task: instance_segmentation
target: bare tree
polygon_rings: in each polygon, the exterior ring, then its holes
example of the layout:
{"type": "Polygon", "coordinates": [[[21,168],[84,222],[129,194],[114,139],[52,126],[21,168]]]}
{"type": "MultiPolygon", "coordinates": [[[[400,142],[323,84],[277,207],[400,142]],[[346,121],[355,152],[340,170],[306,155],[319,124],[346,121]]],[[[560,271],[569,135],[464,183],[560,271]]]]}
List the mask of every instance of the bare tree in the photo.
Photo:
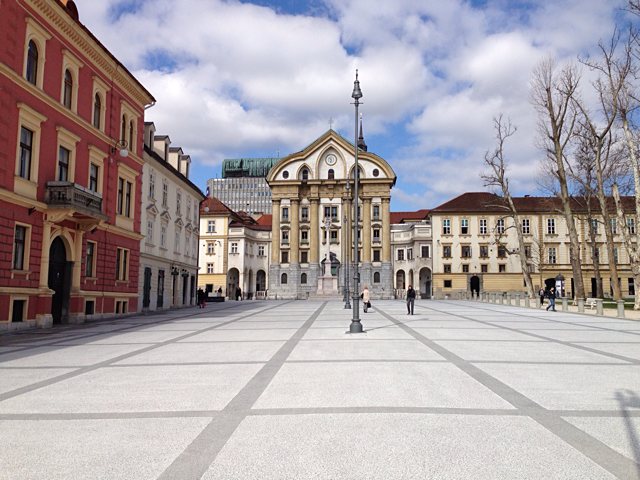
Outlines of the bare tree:
{"type": "Polygon", "coordinates": [[[502,114],[493,120],[496,134],[497,146],[493,151],[485,153],[485,163],[490,169],[488,173],[482,175],[485,186],[496,187],[500,190],[500,195],[508,212],[507,216],[511,218],[516,232],[518,243],[518,254],[522,272],[529,297],[534,298],[535,294],[529,268],[527,251],[522,230],[522,225],[515,205],[509,189],[509,180],[506,174],[507,164],[504,153],[505,142],[516,133],[517,128],[511,124],[510,120],[504,121],[502,114]]]}
{"type": "Polygon", "coordinates": [[[557,73],[553,60],[545,60],[538,65],[534,71],[532,79],[532,102],[539,114],[539,134],[548,159],[553,165],[552,173],[558,183],[559,189],[558,195],[561,201],[563,214],[568,230],[570,241],[569,257],[572,268],[575,290],[572,294],[577,298],[585,298],[584,282],[583,281],[580,243],[571,204],[566,166],[568,153],[576,124],[577,113],[574,100],[577,96],[577,90],[580,79],[577,69],[572,65],[563,68],[557,73]]]}

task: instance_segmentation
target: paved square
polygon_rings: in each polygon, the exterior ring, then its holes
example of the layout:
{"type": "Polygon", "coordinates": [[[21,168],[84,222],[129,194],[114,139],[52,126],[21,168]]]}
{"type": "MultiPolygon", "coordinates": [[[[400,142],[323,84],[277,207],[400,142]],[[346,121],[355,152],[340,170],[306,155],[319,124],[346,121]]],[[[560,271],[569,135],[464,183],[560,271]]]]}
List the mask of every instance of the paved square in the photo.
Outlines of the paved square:
{"type": "Polygon", "coordinates": [[[413,316],[408,316],[402,301],[375,301],[373,310],[361,316],[366,333],[355,335],[347,334],[352,314],[340,301],[252,301],[209,304],[205,310],[191,309],[50,330],[0,336],[0,479],[66,479],[70,478],[212,480],[245,479],[499,479],[640,480],[640,322],[465,301],[419,301],[413,316]]]}

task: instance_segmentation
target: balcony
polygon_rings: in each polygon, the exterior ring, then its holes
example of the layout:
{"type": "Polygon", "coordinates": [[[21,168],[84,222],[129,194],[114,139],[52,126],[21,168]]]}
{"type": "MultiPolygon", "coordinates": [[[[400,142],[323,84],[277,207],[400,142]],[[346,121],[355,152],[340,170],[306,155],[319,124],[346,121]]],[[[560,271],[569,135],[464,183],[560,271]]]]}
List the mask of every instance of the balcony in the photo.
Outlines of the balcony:
{"type": "Polygon", "coordinates": [[[71,215],[77,214],[87,217],[106,220],[106,216],[102,211],[102,197],[101,195],[75,183],[60,181],[49,181],[46,185],[45,203],[52,207],[62,209],[71,210],[71,215]]]}

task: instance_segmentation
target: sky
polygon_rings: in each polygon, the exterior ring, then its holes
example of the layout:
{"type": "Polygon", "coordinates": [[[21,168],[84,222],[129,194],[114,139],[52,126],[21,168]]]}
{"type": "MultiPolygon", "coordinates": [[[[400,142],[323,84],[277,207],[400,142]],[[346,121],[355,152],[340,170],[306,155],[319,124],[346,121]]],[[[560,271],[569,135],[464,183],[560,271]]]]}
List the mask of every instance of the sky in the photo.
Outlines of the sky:
{"type": "Polygon", "coordinates": [[[356,68],[361,82],[364,137],[370,151],[382,156],[398,175],[392,194],[391,211],[408,211],[434,207],[466,191],[483,191],[484,155],[495,147],[494,117],[502,115],[518,128],[505,147],[511,188],[515,195],[540,195],[540,160],[544,155],[537,145],[536,113],[530,101],[531,72],[543,59],[552,58],[560,65],[594,53],[599,41],[610,39],[615,23],[625,16],[625,0],[309,0],[255,1],[199,0],[76,0],[80,19],[156,98],[157,104],[146,111],[146,121],[154,121],[158,134],[166,134],[192,158],[191,180],[205,192],[207,179],[221,176],[221,165],[224,158],[285,156],[303,149],[331,127],[353,142],[354,114],[351,96],[356,68]]]}

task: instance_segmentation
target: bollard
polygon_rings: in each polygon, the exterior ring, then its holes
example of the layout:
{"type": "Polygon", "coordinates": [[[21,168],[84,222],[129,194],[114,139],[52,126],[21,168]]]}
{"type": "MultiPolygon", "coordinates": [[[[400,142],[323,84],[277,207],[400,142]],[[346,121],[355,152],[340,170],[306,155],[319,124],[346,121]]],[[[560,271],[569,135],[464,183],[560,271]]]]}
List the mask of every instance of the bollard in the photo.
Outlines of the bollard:
{"type": "Polygon", "coordinates": [[[603,314],[603,299],[597,298],[596,301],[596,314],[602,316],[603,314]]]}
{"type": "Polygon", "coordinates": [[[516,293],[516,306],[519,307],[520,307],[521,304],[520,299],[521,296],[520,293],[516,293]]]}
{"type": "Polygon", "coordinates": [[[562,310],[564,311],[568,311],[568,299],[566,298],[562,298],[562,310]]]}
{"type": "Polygon", "coordinates": [[[500,305],[504,304],[504,294],[500,293],[502,294],[499,294],[499,303],[500,305]]]}
{"type": "Polygon", "coordinates": [[[527,296],[525,296],[524,299],[524,304],[525,308],[530,308],[530,298],[527,296]]]}
{"type": "Polygon", "coordinates": [[[536,308],[539,309],[541,307],[541,303],[540,298],[539,296],[536,296],[535,299],[536,308]]]}
{"type": "Polygon", "coordinates": [[[511,295],[510,293],[506,293],[505,298],[505,302],[507,305],[511,305],[511,295]]]}
{"type": "Polygon", "coordinates": [[[585,300],[583,298],[579,298],[577,301],[578,305],[578,312],[580,313],[584,313],[584,304],[585,300]]]}
{"type": "Polygon", "coordinates": [[[617,317],[620,318],[625,318],[624,303],[624,301],[622,300],[618,300],[617,303],[617,317]]]}

